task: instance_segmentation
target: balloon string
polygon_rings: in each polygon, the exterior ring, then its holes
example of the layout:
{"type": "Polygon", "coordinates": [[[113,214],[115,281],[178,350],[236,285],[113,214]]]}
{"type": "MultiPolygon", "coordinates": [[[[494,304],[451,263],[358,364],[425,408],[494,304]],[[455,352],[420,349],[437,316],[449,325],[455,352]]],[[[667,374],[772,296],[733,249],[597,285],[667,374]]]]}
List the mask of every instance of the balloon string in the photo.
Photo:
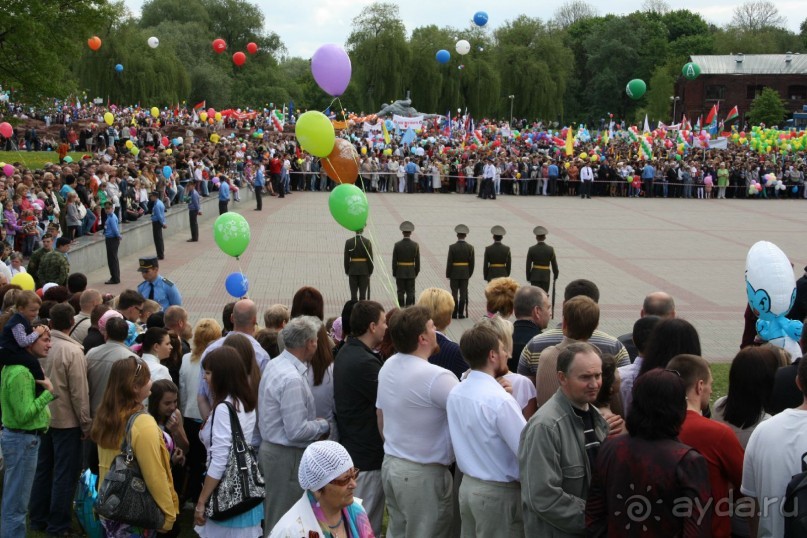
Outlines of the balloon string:
{"type": "MultiPolygon", "coordinates": [[[[391,277],[388,271],[382,255],[381,256],[380,252],[375,255],[381,263],[377,264],[371,260],[374,266],[379,266],[382,274],[382,284],[389,296],[399,308],[397,293],[392,284],[391,277]]],[[[375,230],[374,220],[370,216],[369,210],[366,226],[371,242],[380,247],[375,230]]],[[[335,99],[338,103],[344,118],[345,112],[341,100],[337,97],[335,99]]],[[[362,180],[362,187],[365,187],[364,179],[361,174],[361,170],[359,166],[359,176],[362,180]]],[[[359,165],[357,154],[353,154],[354,161],[359,165]]]]}

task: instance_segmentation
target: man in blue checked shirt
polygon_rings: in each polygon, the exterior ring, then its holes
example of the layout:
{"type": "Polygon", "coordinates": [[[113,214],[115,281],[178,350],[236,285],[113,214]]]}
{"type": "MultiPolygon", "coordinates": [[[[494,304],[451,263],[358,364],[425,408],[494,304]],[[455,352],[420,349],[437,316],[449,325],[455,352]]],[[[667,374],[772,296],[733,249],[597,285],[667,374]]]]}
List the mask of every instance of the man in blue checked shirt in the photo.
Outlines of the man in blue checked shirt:
{"type": "Polygon", "coordinates": [[[157,192],[154,191],[150,193],[150,199],[153,204],[151,218],[154,243],[158,259],[163,261],[164,257],[164,244],[162,232],[163,229],[167,228],[165,217],[165,207],[157,192]]]}
{"type": "Polygon", "coordinates": [[[118,219],[114,211],[114,207],[111,201],[107,201],[104,205],[104,210],[107,215],[104,228],[104,232],[107,260],[111,278],[104,283],[107,285],[120,284],[120,269],[118,255],[119,244],[122,239],[119,227],[118,219]]]}

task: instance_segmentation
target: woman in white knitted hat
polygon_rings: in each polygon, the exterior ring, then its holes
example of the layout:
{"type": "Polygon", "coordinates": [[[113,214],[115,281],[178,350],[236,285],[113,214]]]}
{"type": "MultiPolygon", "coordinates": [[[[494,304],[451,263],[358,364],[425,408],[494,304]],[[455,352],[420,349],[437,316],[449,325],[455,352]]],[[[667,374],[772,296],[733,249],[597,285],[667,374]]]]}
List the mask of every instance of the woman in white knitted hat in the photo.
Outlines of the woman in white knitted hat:
{"type": "Polygon", "coordinates": [[[306,449],[300,461],[298,476],[299,484],[305,491],[302,497],[280,520],[271,531],[270,538],[297,538],[302,537],[343,538],[375,538],[367,514],[360,504],[353,496],[359,471],[353,467],[353,463],[346,449],[338,443],[331,441],[320,441],[311,444],[306,449]]]}

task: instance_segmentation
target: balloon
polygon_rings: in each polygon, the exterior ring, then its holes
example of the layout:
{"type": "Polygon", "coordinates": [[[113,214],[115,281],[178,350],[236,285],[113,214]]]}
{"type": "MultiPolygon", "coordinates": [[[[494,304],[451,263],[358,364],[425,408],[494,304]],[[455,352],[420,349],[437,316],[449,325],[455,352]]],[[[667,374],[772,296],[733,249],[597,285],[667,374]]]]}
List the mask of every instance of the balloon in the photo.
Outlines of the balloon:
{"type": "Polygon", "coordinates": [[[588,154],[584,152],[580,154],[579,157],[582,160],[586,160],[588,158],[588,154]]]}
{"type": "Polygon", "coordinates": [[[444,49],[440,49],[436,54],[436,58],[437,62],[441,64],[445,64],[449,62],[450,60],[450,52],[444,49]]]}
{"type": "Polygon", "coordinates": [[[125,144],[125,145],[127,149],[131,149],[133,146],[134,145],[132,141],[131,140],[127,140],[125,144]]]}
{"type": "Polygon", "coordinates": [[[130,149],[130,153],[134,156],[136,157],[140,152],[140,149],[136,146],[135,146],[130,149]]]}
{"type": "Polygon", "coordinates": [[[207,120],[208,116],[207,112],[204,112],[204,111],[200,113],[199,116],[202,122],[208,121],[207,120]]]}
{"type": "Polygon", "coordinates": [[[165,152],[167,155],[171,155],[173,152],[174,151],[170,148],[169,148],[165,150],[165,152]]]}
{"type": "Polygon", "coordinates": [[[393,149],[387,148],[383,150],[383,155],[388,156],[392,155],[392,150],[393,149]]]}
{"type": "Polygon", "coordinates": [[[3,171],[4,175],[8,178],[12,177],[15,171],[15,167],[10,164],[5,164],[3,167],[3,171]]]}
{"type": "Polygon", "coordinates": [[[352,231],[356,231],[364,228],[367,221],[369,210],[369,206],[365,193],[360,189],[354,185],[348,184],[342,184],[333,189],[329,197],[329,209],[336,222],[345,228],[352,231]]]}
{"type": "Polygon", "coordinates": [[[161,145],[164,147],[168,147],[170,142],[168,138],[168,137],[163,136],[161,140],[161,145]]]}
{"type": "Polygon", "coordinates": [[[207,114],[209,118],[211,118],[215,117],[216,112],[214,108],[213,109],[212,107],[207,110],[207,114]]]}
{"type": "Polygon", "coordinates": [[[470,43],[466,40],[460,40],[456,43],[455,48],[456,52],[460,55],[467,55],[470,51],[470,43]]]}
{"type": "Polygon", "coordinates": [[[227,46],[226,42],[222,39],[220,38],[216,38],[212,43],[213,49],[217,54],[221,54],[222,53],[226,50],[227,46]]]}
{"type": "Polygon", "coordinates": [[[148,38],[147,42],[149,46],[149,47],[153,49],[158,47],[159,45],[159,40],[157,37],[151,36],[153,37],[148,38]]]}
{"type": "Polygon", "coordinates": [[[219,135],[216,133],[212,133],[210,136],[210,141],[214,143],[214,144],[218,143],[220,139],[220,135],[219,135]]]}
{"type": "Polygon", "coordinates": [[[104,120],[107,124],[111,126],[112,125],[114,121],[114,117],[112,113],[108,112],[107,111],[104,115],[104,120]]]}
{"type": "Polygon", "coordinates": [[[332,151],[327,157],[322,160],[322,166],[328,176],[335,181],[339,183],[354,184],[358,176],[358,157],[354,147],[349,141],[342,138],[337,138],[332,151]]]}
{"type": "Polygon", "coordinates": [[[646,84],[643,80],[639,79],[633,79],[627,84],[626,88],[626,92],[629,97],[635,100],[639,99],[643,96],[647,89],[646,84]]]}
{"type": "Polygon", "coordinates": [[[171,177],[172,173],[172,169],[170,166],[166,165],[165,167],[164,165],[162,172],[163,172],[163,176],[167,179],[171,177]]]}
{"type": "Polygon", "coordinates": [[[229,212],[219,216],[214,223],[214,240],[221,250],[226,254],[235,257],[240,256],[246,249],[250,241],[250,228],[248,223],[242,215],[233,212],[229,212]]]}
{"type": "Polygon", "coordinates": [[[253,55],[257,53],[258,49],[258,45],[253,42],[251,42],[247,44],[246,48],[249,53],[253,55]]]}
{"type": "Polygon", "coordinates": [[[89,39],[88,40],[88,45],[91,50],[95,51],[99,50],[102,44],[102,42],[100,38],[96,36],[94,36],[89,39]]]}
{"type": "Polygon", "coordinates": [[[246,60],[246,56],[243,52],[239,51],[233,54],[232,60],[235,65],[240,67],[244,64],[246,60]]]}
{"type": "Polygon", "coordinates": [[[350,58],[341,46],[334,44],[325,44],[318,48],[311,59],[311,68],[314,79],[323,91],[334,97],[342,96],[350,81],[352,70],[350,58]]]}
{"type": "Polygon", "coordinates": [[[152,117],[156,118],[159,117],[160,113],[158,107],[152,107],[150,111],[152,117]]]}
{"type": "Polygon", "coordinates": [[[32,204],[36,206],[41,210],[44,210],[45,206],[45,204],[44,200],[40,199],[36,199],[32,201],[32,204]]]}
{"type": "Polygon", "coordinates": [[[476,25],[481,27],[486,25],[488,21],[488,14],[483,11],[478,11],[473,15],[473,20],[476,25]]]}
{"type": "Polygon", "coordinates": [[[0,123],[0,135],[1,135],[5,138],[11,138],[13,134],[13,127],[7,122],[2,122],[4,123],[0,123]]]}
{"type": "Polygon", "coordinates": [[[295,126],[295,135],[302,149],[315,156],[320,158],[328,156],[334,148],[335,140],[335,136],[333,124],[323,113],[316,111],[309,111],[304,113],[299,117],[295,126]]]}
{"type": "Polygon", "coordinates": [[[793,186],[792,189],[792,193],[798,193],[798,186],[793,186]]]}
{"type": "Polygon", "coordinates": [[[685,78],[689,80],[693,80],[699,76],[701,72],[699,65],[693,62],[689,62],[684,65],[682,69],[682,73],[685,78]]]}
{"type": "Polygon", "coordinates": [[[361,148],[361,153],[362,155],[366,155],[367,153],[367,147],[363,146],[361,148]]]}
{"type": "Polygon", "coordinates": [[[33,277],[27,273],[17,273],[11,280],[10,284],[15,285],[19,285],[23,290],[32,291],[35,289],[35,285],[33,277]]]}
{"type": "Polygon", "coordinates": [[[115,69],[115,71],[119,73],[123,72],[124,68],[122,64],[116,64],[115,69]]]}
{"type": "Polygon", "coordinates": [[[247,294],[249,288],[249,284],[246,276],[239,272],[229,274],[225,281],[225,286],[226,290],[230,295],[239,299],[247,294]]]}
{"type": "Polygon", "coordinates": [[[216,112],[214,117],[217,122],[221,121],[222,120],[222,116],[221,112],[216,112]]]}
{"type": "Polygon", "coordinates": [[[69,164],[73,162],[73,160],[71,156],[67,156],[64,158],[64,162],[69,164]]]}

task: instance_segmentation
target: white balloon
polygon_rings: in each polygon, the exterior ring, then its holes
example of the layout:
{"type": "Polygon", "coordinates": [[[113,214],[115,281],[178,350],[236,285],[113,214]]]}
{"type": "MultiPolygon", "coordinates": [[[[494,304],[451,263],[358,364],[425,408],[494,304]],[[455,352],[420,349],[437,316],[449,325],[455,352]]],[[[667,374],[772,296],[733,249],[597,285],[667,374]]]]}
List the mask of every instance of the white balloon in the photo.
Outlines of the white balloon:
{"type": "Polygon", "coordinates": [[[157,48],[159,45],[159,39],[156,37],[151,36],[148,40],[148,45],[152,48],[157,48]]]}
{"type": "Polygon", "coordinates": [[[459,40],[456,44],[455,49],[457,53],[461,55],[465,55],[469,53],[471,48],[470,43],[466,40],[459,40]]]}

